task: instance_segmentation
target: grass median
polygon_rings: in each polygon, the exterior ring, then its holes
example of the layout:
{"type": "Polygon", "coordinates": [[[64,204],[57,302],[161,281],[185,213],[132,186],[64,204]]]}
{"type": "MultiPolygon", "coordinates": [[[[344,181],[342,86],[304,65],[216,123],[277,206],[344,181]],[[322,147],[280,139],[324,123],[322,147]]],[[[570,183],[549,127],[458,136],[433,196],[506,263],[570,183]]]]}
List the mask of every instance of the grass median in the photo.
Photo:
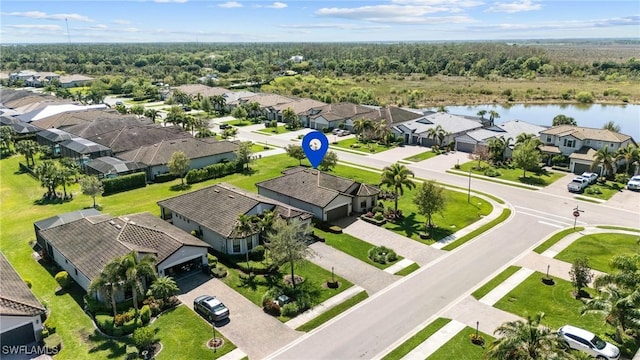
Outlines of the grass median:
{"type": "Polygon", "coordinates": [[[368,298],[368,295],[366,291],[361,291],[361,292],[337,305],[322,313],[310,321],[300,326],[295,330],[306,332],[308,332],[316,328],[347,310],[352,307],[368,298]]]}

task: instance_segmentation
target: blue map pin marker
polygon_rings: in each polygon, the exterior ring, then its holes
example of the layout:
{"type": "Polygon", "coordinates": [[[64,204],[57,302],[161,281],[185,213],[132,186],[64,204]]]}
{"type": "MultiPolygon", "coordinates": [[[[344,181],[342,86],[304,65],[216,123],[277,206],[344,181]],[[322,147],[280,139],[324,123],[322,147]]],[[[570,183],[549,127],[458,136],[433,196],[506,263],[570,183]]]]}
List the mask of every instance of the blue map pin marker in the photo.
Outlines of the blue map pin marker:
{"type": "Polygon", "coordinates": [[[314,169],[318,167],[322,161],[327,152],[329,147],[329,143],[327,138],[322,132],[318,131],[311,131],[304,136],[302,140],[302,148],[306,156],[310,162],[314,169]]]}

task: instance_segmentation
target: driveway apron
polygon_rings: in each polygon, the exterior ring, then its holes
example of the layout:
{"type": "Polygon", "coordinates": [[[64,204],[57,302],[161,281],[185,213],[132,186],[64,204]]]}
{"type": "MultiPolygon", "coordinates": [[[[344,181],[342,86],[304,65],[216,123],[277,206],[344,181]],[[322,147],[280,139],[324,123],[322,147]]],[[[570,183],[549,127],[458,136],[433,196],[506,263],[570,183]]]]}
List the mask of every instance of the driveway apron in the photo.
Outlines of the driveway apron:
{"type": "Polygon", "coordinates": [[[263,312],[261,308],[257,306],[218,279],[210,279],[202,282],[204,274],[185,279],[180,282],[181,287],[193,289],[177,297],[185,304],[193,310],[193,300],[200,295],[213,295],[219,298],[230,310],[230,321],[217,324],[217,329],[251,359],[260,359],[277,350],[303,334],[290,328],[275,318],[263,312]]]}

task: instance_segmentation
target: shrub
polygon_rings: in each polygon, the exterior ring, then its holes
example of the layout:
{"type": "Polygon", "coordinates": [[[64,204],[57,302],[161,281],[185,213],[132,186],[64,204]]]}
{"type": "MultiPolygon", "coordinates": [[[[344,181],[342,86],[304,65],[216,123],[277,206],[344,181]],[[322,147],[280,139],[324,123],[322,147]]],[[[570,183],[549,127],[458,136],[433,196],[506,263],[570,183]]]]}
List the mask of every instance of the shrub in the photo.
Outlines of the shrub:
{"type": "Polygon", "coordinates": [[[60,271],[55,275],[55,279],[60,286],[64,289],[68,288],[70,286],[71,280],[69,277],[69,274],[65,271],[60,271]]]}
{"type": "Polygon", "coordinates": [[[146,186],[146,172],[140,172],[128,175],[120,176],[116,178],[102,180],[104,190],[104,194],[112,194],[123,191],[146,186]]]}
{"type": "Polygon", "coordinates": [[[275,301],[271,300],[268,300],[263,303],[263,308],[265,312],[271,315],[276,316],[280,316],[281,312],[281,308],[280,307],[275,301]]]}
{"type": "Polygon", "coordinates": [[[590,186],[584,191],[588,194],[594,195],[597,194],[602,194],[602,192],[600,188],[596,186],[590,186]]]}
{"type": "Polygon", "coordinates": [[[131,316],[129,312],[125,313],[116,314],[114,321],[114,323],[116,327],[124,325],[126,322],[130,321],[132,317],[131,316]]]}
{"type": "Polygon", "coordinates": [[[374,207],[373,208],[371,212],[375,214],[375,213],[382,212],[384,211],[384,207],[379,205],[378,205],[374,207]]]}
{"type": "Polygon", "coordinates": [[[32,282],[29,280],[24,280],[25,284],[29,287],[27,288],[32,288],[32,282]]]}
{"type": "Polygon", "coordinates": [[[222,278],[226,276],[227,275],[227,271],[225,268],[221,267],[216,267],[211,269],[211,273],[214,277],[218,278],[222,278]]]}
{"type": "Polygon", "coordinates": [[[113,321],[113,317],[112,317],[108,315],[96,315],[95,317],[95,321],[99,329],[109,335],[113,333],[113,328],[114,326],[113,321]]]}
{"type": "Polygon", "coordinates": [[[256,261],[260,261],[264,260],[265,252],[265,247],[261,245],[259,245],[249,251],[248,256],[250,260],[256,261]]]}
{"type": "Polygon", "coordinates": [[[591,92],[585,91],[581,91],[576,95],[576,99],[581,103],[592,103],[593,101],[593,95],[591,92]]]}
{"type": "Polygon", "coordinates": [[[352,144],[349,146],[352,148],[360,148],[361,146],[360,144],[356,143],[352,144]]]}
{"type": "Polygon", "coordinates": [[[135,345],[140,351],[148,349],[153,344],[155,335],[154,330],[149,327],[143,327],[136,329],[133,333],[132,337],[135,345]]]}
{"type": "Polygon", "coordinates": [[[200,182],[211,179],[223,177],[234,173],[242,170],[241,164],[235,161],[231,162],[223,162],[207,166],[201,169],[193,169],[188,172],[186,176],[186,182],[189,184],[200,182]]]}
{"type": "Polygon", "coordinates": [[[376,220],[380,221],[384,219],[384,216],[382,212],[376,212],[374,216],[372,217],[376,220]]]}
{"type": "Polygon", "coordinates": [[[154,183],[162,183],[171,181],[177,178],[176,177],[176,176],[170,173],[166,173],[164,174],[160,174],[155,176],[153,180],[154,183]]]}
{"type": "Polygon", "coordinates": [[[398,259],[397,255],[394,250],[387,248],[383,246],[378,246],[376,247],[372,247],[368,252],[368,258],[372,261],[380,264],[384,264],[395,261],[398,259]]]}
{"type": "Polygon", "coordinates": [[[398,259],[397,255],[394,250],[390,249],[389,250],[387,254],[387,261],[389,262],[393,262],[397,260],[398,259]]]}
{"type": "Polygon", "coordinates": [[[629,176],[627,174],[623,173],[619,173],[615,175],[615,181],[622,184],[626,184],[629,180],[629,176]]]}
{"type": "Polygon", "coordinates": [[[500,172],[493,168],[489,168],[484,171],[484,175],[490,177],[496,177],[501,175],[500,172]]]}
{"type": "Polygon", "coordinates": [[[47,319],[43,324],[43,328],[48,331],[49,334],[53,334],[56,333],[56,328],[55,323],[50,319],[52,318],[47,318],[47,319]]]}
{"type": "Polygon", "coordinates": [[[217,264],[218,260],[217,257],[211,254],[207,254],[208,263],[209,265],[213,265],[217,264]]]}
{"type": "Polygon", "coordinates": [[[140,313],[140,320],[141,320],[143,324],[145,324],[149,323],[151,316],[151,310],[149,305],[145,305],[141,308],[140,313]]]}
{"type": "Polygon", "coordinates": [[[280,310],[282,316],[291,317],[293,317],[297,315],[300,311],[300,310],[296,302],[292,302],[284,305],[280,310]]]}

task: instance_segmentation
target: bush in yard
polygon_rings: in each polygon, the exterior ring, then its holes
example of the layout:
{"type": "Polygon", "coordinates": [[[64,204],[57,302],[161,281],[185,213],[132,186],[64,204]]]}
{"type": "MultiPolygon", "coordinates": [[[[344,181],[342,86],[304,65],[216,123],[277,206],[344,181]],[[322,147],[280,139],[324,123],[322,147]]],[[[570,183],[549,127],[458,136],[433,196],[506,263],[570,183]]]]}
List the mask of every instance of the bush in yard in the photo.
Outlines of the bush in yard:
{"type": "Polygon", "coordinates": [[[259,245],[249,251],[248,255],[249,259],[255,261],[259,261],[264,260],[265,251],[265,247],[261,245],[259,245]]]}
{"type": "Polygon", "coordinates": [[[376,220],[380,221],[384,219],[384,216],[382,212],[378,212],[372,217],[376,220]]]}
{"type": "Polygon", "coordinates": [[[60,271],[55,275],[55,279],[61,288],[66,289],[71,285],[71,280],[68,273],[65,271],[60,271]]]}
{"type": "Polygon", "coordinates": [[[145,324],[149,323],[151,316],[151,310],[149,305],[145,305],[141,308],[140,313],[140,318],[143,324],[145,324]]]}
{"type": "Polygon", "coordinates": [[[281,309],[279,305],[275,301],[267,299],[263,304],[263,308],[265,312],[271,315],[276,316],[280,316],[281,312],[281,309]]]}
{"type": "Polygon", "coordinates": [[[217,257],[211,254],[207,254],[208,263],[210,266],[213,265],[217,264],[218,260],[217,257]]]}
{"type": "Polygon", "coordinates": [[[103,194],[112,194],[123,191],[146,186],[146,172],[140,172],[128,175],[120,176],[116,178],[102,180],[104,190],[103,194]]]}
{"type": "Polygon", "coordinates": [[[96,315],[95,317],[95,321],[99,329],[109,335],[113,334],[113,330],[114,326],[113,321],[113,317],[108,315],[96,315]]]}
{"type": "Polygon", "coordinates": [[[29,280],[24,280],[25,284],[29,287],[27,288],[32,288],[32,282],[29,280]]]}
{"type": "Polygon", "coordinates": [[[589,186],[591,187],[587,187],[585,191],[587,194],[594,195],[602,194],[602,192],[600,188],[596,186],[589,186]]]}
{"type": "Polygon", "coordinates": [[[300,310],[296,302],[286,303],[280,310],[282,316],[291,317],[293,317],[297,315],[300,311],[300,310]]]}
{"type": "Polygon", "coordinates": [[[140,351],[146,350],[150,348],[154,341],[155,333],[153,329],[149,327],[143,327],[136,329],[133,333],[132,337],[135,345],[140,351]]]}
{"type": "Polygon", "coordinates": [[[384,264],[398,260],[397,259],[397,255],[394,250],[387,248],[383,246],[378,246],[376,247],[372,247],[368,252],[368,258],[372,261],[380,264],[384,264]]]}
{"type": "Polygon", "coordinates": [[[618,183],[625,184],[629,181],[629,177],[627,174],[623,173],[619,173],[615,175],[615,181],[618,183]]]}
{"type": "Polygon", "coordinates": [[[211,273],[214,277],[218,278],[222,278],[226,276],[227,275],[227,271],[225,268],[218,266],[216,267],[211,269],[211,273]]]}
{"type": "Polygon", "coordinates": [[[501,175],[500,172],[493,168],[489,168],[484,171],[484,175],[490,177],[496,177],[501,175]]]}
{"type": "Polygon", "coordinates": [[[125,323],[131,320],[132,317],[130,313],[127,312],[127,313],[116,314],[114,321],[114,323],[116,327],[124,325],[124,323],[125,323]]]}
{"type": "Polygon", "coordinates": [[[230,162],[223,162],[207,166],[201,169],[193,169],[188,172],[186,176],[186,180],[187,184],[191,184],[211,179],[223,177],[237,172],[242,170],[241,164],[235,161],[230,162]]]}

